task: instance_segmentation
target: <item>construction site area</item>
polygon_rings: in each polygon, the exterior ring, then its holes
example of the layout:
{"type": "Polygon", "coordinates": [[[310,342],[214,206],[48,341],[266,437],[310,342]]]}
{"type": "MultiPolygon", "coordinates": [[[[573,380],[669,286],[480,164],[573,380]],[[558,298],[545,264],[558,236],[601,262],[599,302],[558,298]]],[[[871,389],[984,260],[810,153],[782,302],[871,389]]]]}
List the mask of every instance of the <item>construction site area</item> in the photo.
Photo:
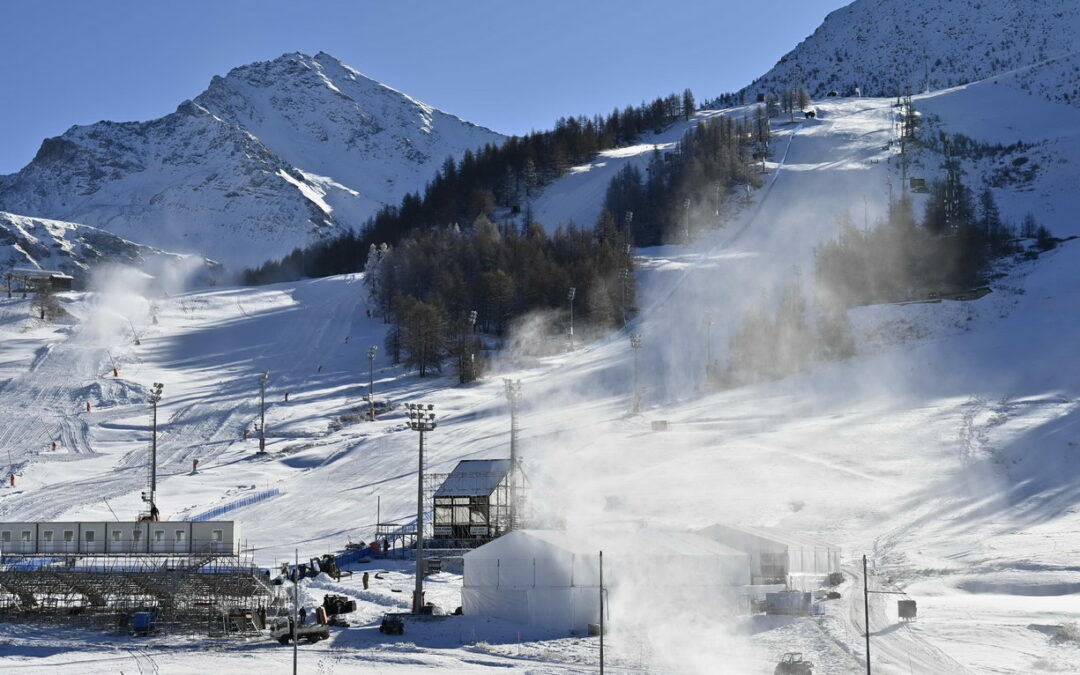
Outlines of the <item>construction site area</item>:
{"type": "Polygon", "coordinates": [[[0,523],[0,538],[5,548],[0,560],[0,619],[23,621],[47,621],[101,628],[118,627],[142,634],[177,628],[204,630],[212,634],[255,632],[264,628],[275,594],[267,572],[255,566],[251,551],[243,548],[238,541],[239,525],[229,521],[193,522],[139,522],[131,523],[0,523]]]}

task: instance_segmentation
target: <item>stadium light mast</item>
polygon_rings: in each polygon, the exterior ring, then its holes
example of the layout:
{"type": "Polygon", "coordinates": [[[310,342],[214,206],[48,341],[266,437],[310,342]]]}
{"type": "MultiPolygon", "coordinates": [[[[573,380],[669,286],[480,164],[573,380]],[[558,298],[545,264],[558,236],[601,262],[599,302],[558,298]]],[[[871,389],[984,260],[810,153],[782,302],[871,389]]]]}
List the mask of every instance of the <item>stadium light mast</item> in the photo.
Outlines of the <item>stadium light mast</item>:
{"type": "Polygon", "coordinates": [[[510,523],[509,530],[512,531],[518,527],[518,504],[517,481],[519,470],[519,459],[517,451],[518,431],[517,417],[522,396],[521,380],[504,379],[505,393],[510,405],[511,421],[510,452],[510,523]]]}
{"type": "Polygon", "coordinates": [[[156,437],[157,415],[157,406],[162,397],[163,384],[159,382],[155,382],[152,386],[148,400],[152,407],[152,440],[150,460],[150,488],[147,502],[148,500],[150,507],[150,516],[151,520],[157,520],[159,511],[156,505],[156,437]]]}
{"type": "Polygon", "coordinates": [[[261,454],[265,453],[265,386],[268,380],[269,370],[264,370],[260,375],[259,379],[260,395],[260,413],[259,436],[259,448],[258,452],[261,454]]]}
{"type": "Polygon", "coordinates": [[[422,611],[423,603],[423,569],[424,565],[423,552],[424,486],[424,434],[433,430],[437,427],[433,404],[407,404],[407,410],[408,424],[411,429],[419,432],[418,489],[416,532],[416,560],[415,583],[413,598],[413,612],[418,614],[422,611]]]}
{"type": "Polygon", "coordinates": [[[370,404],[370,417],[371,421],[375,422],[375,402],[373,390],[373,364],[377,354],[378,346],[374,345],[370,346],[367,354],[369,361],[369,391],[368,395],[370,404]]]}

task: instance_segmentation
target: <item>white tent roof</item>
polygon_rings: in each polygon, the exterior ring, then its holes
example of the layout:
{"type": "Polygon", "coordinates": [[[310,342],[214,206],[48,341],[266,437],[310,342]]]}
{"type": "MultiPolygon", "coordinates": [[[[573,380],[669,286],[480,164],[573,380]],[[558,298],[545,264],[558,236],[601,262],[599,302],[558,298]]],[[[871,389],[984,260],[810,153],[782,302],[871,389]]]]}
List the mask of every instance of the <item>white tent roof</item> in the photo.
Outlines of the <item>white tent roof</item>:
{"type": "Polygon", "coordinates": [[[684,556],[706,556],[745,557],[745,553],[719,543],[698,534],[650,529],[576,533],[572,534],[558,530],[531,530],[525,529],[509,533],[465,554],[467,559],[549,556],[562,554],[597,555],[603,550],[605,556],[638,555],[645,551],[684,556]]]}
{"type": "Polygon", "coordinates": [[[809,547],[833,549],[839,550],[838,546],[828,543],[790,535],[790,534],[767,528],[762,528],[740,525],[733,525],[729,523],[717,523],[697,531],[703,536],[711,539],[711,535],[719,531],[728,530],[733,532],[763,539],[794,548],[809,547]]]}

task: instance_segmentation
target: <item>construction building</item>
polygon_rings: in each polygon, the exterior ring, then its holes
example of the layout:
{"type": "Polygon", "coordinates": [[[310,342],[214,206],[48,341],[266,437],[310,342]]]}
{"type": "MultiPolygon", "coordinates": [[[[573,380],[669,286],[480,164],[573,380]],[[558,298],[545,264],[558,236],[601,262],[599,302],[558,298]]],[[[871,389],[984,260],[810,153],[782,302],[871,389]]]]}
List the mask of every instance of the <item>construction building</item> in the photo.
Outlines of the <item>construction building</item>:
{"type": "Polygon", "coordinates": [[[0,616],[77,621],[96,625],[114,624],[119,617],[129,617],[136,612],[154,612],[158,627],[205,627],[217,631],[260,629],[275,593],[268,574],[254,565],[250,551],[242,547],[240,524],[232,521],[140,521],[136,522],[80,522],[0,523],[0,616]]]}
{"type": "Polygon", "coordinates": [[[43,270],[34,268],[14,268],[9,272],[11,279],[19,282],[23,291],[35,292],[43,287],[53,291],[70,291],[74,281],[73,277],[58,271],[43,270]]]}
{"type": "Polygon", "coordinates": [[[512,530],[511,502],[514,498],[512,487],[516,472],[510,472],[511,462],[507,459],[461,460],[451,473],[433,477],[439,484],[433,495],[433,521],[431,539],[436,546],[447,548],[473,548],[484,544],[512,530]]]}

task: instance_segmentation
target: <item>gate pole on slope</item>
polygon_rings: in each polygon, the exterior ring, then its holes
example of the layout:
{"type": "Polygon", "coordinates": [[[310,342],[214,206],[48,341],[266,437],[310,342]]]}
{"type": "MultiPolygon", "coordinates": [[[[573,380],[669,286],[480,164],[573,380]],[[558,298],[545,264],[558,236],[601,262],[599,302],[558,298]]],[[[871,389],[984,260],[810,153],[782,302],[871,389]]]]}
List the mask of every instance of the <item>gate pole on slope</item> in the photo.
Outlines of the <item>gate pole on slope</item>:
{"type": "Polygon", "coordinates": [[[871,675],[870,646],[868,597],[867,557],[864,553],[863,558],[864,594],[864,627],[866,651],[866,671],[867,675],[871,675]]]}

